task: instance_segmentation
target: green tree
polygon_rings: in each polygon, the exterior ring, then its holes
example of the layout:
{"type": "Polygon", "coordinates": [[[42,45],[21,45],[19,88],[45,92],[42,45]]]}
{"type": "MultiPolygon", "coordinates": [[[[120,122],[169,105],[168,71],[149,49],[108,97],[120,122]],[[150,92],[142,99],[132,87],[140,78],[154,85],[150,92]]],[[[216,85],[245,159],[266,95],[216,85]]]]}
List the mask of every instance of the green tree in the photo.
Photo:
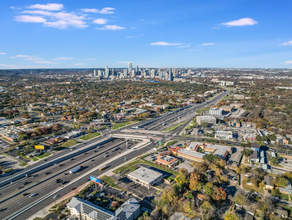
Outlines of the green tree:
{"type": "Polygon", "coordinates": [[[226,214],[225,212],[224,220],[239,220],[239,218],[237,214],[236,213],[228,212],[226,214]]]}
{"type": "Polygon", "coordinates": [[[209,196],[211,196],[213,193],[213,183],[209,182],[204,186],[204,188],[205,194],[209,196]]]}
{"type": "Polygon", "coordinates": [[[207,122],[203,122],[201,125],[203,128],[208,127],[209,124],[207,122]]]}
{"type": "Polygon", "coordinates": [[[280,187],[285,188],[288,184],[288,182],[286,178],[283,177],[279,178],[279,180],[277,182],[280,187]]]}

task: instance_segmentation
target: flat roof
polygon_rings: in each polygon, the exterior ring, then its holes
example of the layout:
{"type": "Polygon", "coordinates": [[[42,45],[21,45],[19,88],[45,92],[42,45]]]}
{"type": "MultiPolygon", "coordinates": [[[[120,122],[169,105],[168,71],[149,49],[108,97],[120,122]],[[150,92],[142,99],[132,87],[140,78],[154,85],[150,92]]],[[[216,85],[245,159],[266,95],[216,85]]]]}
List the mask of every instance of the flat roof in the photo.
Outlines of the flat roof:
{"type": "Polygon", "coordinates": [[[137,179],[141,181],[149,184],[153,181],[160,177],[161,176],[163,176],[163,174],[150,169],[146,168],[142,166],[141,167],[127,175],[129,176],[137,179]]]}

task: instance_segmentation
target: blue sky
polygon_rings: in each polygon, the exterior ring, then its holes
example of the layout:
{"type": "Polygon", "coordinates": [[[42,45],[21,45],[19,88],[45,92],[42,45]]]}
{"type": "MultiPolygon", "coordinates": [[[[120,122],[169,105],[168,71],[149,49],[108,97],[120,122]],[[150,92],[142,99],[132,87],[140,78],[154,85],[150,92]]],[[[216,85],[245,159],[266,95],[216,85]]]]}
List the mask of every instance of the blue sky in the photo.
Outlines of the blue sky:
{"type": "Polygon", "coordinates": [[[291,9],[292,1],[288,0],[188,0],[105,0],[55,0],[10,0],[0,2],[0,69],[31,68],[102,68],[106,65],[111,68],[120,67],[126,67],[128,62],[132,62],[134,66],[138,65],[142,67],[223,67],[262,68],[292,68],[292,30],[291,26],[292,16],[291,9]]]}

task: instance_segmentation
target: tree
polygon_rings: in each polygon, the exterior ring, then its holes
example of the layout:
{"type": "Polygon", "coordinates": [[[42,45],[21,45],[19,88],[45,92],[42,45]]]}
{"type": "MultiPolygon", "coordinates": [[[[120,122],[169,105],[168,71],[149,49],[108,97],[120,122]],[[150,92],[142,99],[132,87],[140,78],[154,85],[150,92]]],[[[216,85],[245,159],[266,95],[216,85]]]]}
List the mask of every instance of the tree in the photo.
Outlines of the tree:
{"type": "Polygon", "coordinates": [[[200,190],[202,185],[200,181],[201,177],[200,174],[196,173],[192,172],[194,173],[191,173],[190,180],[189,188],[192,190],[200,190]]]}
{"type": "Polygon", "coordinates": [[[262,188],[266,187],[265,186],[265,184],[266,183],[263,182],[259,183],[259,186],[262,188]]]}
{"type": "Polygon", "coordinates": [[[53,130],[57,131],[61,129],[63,127],[58,123],[53,125],[53,130]]]}
{"type": "Polygon", "coordinates": [[[175,179],[177,183],[181,185],[185,184],[188,185],[189,183],[189,178],[188,171],[185,169],[183,168],[178,171],[180,172],[175,179]]]}
{"type": "Polygon", "coordinates": [[[211,203],[208,201],[204,201],[201,205],[201,207],[200,205],[202,215],[207,219],[208,219],[214,216],[214,212],[215,210],[211,203]]]}
{"type": "Polygon", "coordinates": [[[288,184],[288,182],[286,178],[282,177],[278,179],[280,180],[277,181],[277,183],[280,187],[285,188],[288,184]]]}
{"type": "Polygon", "coordinates": [[[194,198],[193,194],[191,193],[193,192],[187,191],[186,195],[184,196],[188,199],[190,199],[194,198]]]}
{"type": "Polygon", "coordinates": [[[225,191],[222,187],[217,187],[212,195],[212,198],[217,201],[224,200],[225,200],[227,195],[225,191]]]}
{"type": "Polygon", "coordinates": [[[247,157],[251,155],[253,152],[251,149],[245,148],[247,149],[245,149],[240,153],[243,155],[247,157]]]}
{"type": "Polygon", "coordinates": [[[228,212],[226,214],[225,212],[224,220],[239,220],[239,218],[237,214],[236,213],[228,212]]]}
{"type": "Polygon", "coordinates": [[[213,184],[210,182],[208,182],[204,187],[205,194],[209,196],[211,196],[213,192],[213,184]]]}

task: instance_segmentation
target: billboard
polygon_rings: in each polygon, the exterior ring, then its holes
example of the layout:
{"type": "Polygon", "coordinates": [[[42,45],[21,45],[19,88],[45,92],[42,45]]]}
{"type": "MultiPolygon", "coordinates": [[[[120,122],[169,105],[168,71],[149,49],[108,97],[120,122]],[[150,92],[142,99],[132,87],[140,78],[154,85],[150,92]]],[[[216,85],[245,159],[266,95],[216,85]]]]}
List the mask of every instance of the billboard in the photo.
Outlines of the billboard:
{"type": "Polygon", "coordinates": [[[100,185],[101,181],[95,177],[91,176],[90,177],[90,181],[97,183],[99,183],[100,185]]]}
{"type": "Polygon", "coordinates": [[[35,145],[35,149],[44,150],[45,149],[44,145],[35,145]]]}

